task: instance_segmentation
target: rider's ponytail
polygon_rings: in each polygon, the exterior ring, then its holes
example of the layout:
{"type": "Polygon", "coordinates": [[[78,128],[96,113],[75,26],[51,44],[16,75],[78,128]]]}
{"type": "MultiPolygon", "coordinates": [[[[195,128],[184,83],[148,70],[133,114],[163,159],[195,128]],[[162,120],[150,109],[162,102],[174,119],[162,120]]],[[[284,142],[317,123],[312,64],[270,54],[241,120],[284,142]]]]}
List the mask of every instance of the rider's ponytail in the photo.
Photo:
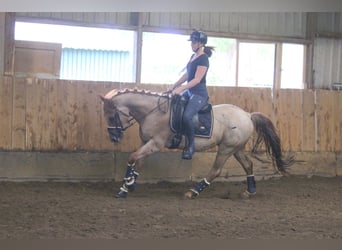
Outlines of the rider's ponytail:
{"type": "Polygon", "coordinates": [[[204,50],[203,50],[205,54],[207,54],[208,57],[211,57],[212,54],[215,49],[214,47],[210,46],[204,46],[204,50]]]}

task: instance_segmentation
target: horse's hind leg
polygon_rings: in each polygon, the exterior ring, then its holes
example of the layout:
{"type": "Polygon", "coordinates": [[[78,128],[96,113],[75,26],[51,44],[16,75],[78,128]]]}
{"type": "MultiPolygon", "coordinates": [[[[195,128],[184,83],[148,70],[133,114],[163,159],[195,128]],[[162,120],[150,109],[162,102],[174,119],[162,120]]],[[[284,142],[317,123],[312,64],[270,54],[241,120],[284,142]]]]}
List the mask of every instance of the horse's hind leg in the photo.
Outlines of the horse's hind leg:
{"type": "Polygon", "coordinates": [[[199,193],[203,191],[206,187],[208,187],[213,180],[221,174],[222,168],[225,163],[229,157],[233,154],[233,148],[227,147],[223,145],[220,145],[213,165],[206,177],[201,181],[193,188],[189,191],[185,193],[185,198],[193,198],[199,195],[199,193]]]}
{"type": "Polygon", "coordinates": [[[253,171],[253,162],[249,159],[245,153],[244,149],[240,150],[235,153],[234,154],[235,159],[240,163],[246,173],[247,177],[247,189],[243,194],[244,197],[248,197],[255,194],[256,192],[256,185],[254,176],[253,171]]]}

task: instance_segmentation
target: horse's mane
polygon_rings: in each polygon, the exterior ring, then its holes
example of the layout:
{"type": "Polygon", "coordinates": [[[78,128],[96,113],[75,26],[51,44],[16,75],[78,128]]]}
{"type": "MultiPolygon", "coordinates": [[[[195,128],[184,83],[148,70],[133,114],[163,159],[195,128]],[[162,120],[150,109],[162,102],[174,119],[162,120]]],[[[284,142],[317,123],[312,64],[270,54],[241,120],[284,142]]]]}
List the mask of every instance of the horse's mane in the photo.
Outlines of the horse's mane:
{"type": "Polygon", "coordinates": [[[149,90],[144,89],[132,88],[134,89],[126,88],[124,89],[114,89],[109,92],[105,95],[105,98],[111,99],[115,97],[120,95],[129,93],[146,95],[160,97],[170,97],[171,92],[157,92],[149,90]]]}

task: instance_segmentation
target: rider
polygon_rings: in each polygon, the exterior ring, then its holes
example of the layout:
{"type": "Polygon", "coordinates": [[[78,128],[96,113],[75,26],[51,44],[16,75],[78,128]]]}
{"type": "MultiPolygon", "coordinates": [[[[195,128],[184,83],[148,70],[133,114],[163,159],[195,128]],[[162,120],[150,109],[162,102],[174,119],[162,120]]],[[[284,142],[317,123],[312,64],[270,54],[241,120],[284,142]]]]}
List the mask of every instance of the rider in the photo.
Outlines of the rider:
{"type": "Polygon", "coordinates": [[[214,47],[206,46],[207,40],[207,35],[201,31],[195,31],[190,35],[191,47],[194,53],[187,64],[185,73],[181,76],[179,80],[174,83],[172,90],[172,94],[185,96],[188,100],[188,102],[183,115],[183,125],[186,138],[186,145],[183,151],[182,158],[185,159],[192,159],[192,156],[195,151],[194,138],[195,130],[194,125],[192,120],[193,116],[207,104],[209,99],[208,92],[206,85],[206,76],[209,65],[209,58],[212,54],[214,47]],[[187,82],[186,85],[182,83],[187,82]]]}

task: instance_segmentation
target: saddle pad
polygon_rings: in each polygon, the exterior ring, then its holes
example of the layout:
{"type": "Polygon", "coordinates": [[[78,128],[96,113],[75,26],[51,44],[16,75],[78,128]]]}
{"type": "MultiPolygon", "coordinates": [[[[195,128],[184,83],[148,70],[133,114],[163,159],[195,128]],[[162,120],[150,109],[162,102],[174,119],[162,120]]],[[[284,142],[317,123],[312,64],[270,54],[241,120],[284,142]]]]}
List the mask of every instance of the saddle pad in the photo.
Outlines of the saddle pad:
{"type": "MultiPolygon", "coordinates": [[[[203,112],[201,112],[195,115],[193,119],[195,127],[195,136],[200,137],[210,138],[212,134],[213,120],[213,111],[211,108],[210,112],[201,113],[203,112]]],[[[181,132],[180,130],[181,118],[173,113],[174,112],[171,112],[170,119],[170,126],[173,132],[183,134],[182,130],[181,132]]]]}
{"type": "Polygon", "coordinates": [[[198,118],[198,122],[194,121],[195,127],[195,136],[202,137],[210,138],[212,134],[213,116],[213,111],[211,108],[210,112],[203,113],[199,113],[196,115],[195,115],[194,119],[198,118]]]}

